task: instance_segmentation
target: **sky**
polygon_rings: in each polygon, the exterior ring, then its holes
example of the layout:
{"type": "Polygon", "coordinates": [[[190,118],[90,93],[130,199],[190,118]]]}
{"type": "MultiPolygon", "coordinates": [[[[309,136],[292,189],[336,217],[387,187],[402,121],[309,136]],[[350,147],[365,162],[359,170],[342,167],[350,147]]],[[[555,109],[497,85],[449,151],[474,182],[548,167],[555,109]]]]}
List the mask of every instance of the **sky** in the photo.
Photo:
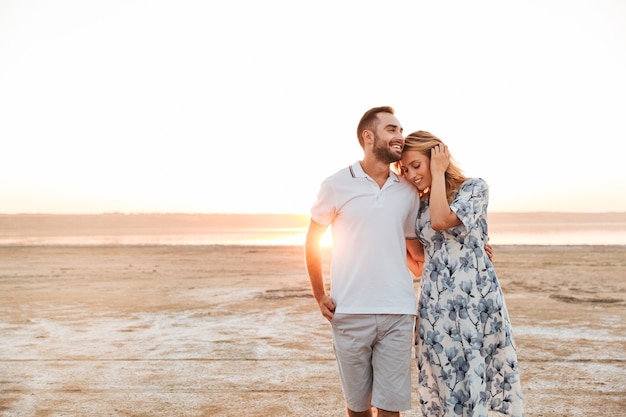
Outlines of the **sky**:
{"type": "Polygon", "coordinates": [[[490,212],[554,211],[575,212],[626,211],[626,175],[624,147],[626,140],[626,2],[621,0],[429,1],[318,0],[314,1],[266,0],[201,1],[183,0],[31,1],[0,0],[0,213],[129,213],[152,212],[209,213],[308,213],[323,179],[363,157],[355,134],[359,119],[370,107],[392,105],[406,133],[426,129],[442,139],[468,176],[484,178],[490,185],[490,212]]]}

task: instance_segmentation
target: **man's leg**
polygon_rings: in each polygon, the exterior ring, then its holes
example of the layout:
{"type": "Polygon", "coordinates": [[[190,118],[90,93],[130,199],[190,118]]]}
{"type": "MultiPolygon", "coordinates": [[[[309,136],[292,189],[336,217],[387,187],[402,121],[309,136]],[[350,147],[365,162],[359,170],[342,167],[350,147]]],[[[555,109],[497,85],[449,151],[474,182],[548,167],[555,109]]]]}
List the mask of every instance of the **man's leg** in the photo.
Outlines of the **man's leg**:
{"type": "Polygon", "coordinates": [[[374,415],[373,409],[361,412],[357,412],[347,409],[347,415],[350,417],[400,417],[400,412],[393,412],[381,409],[376,409],[378,414],[374,415]]]}
{"type": "Polygon", "coordinates": [[[401,410],[409,410],[411,406],[411,372],[414,324],[414,315],[377,315],[379,329],[384,332],[378,339],[373,349],[373,392],[372,405],[378,408],[378,417],[399,417],[401,410]]]}
{"type": "Polygon", "coordinates": [[[360,314],[356,315],[335,313],[332,321],[333,335],[333,344],[344,395],[348,416],[367,417],[372,417],[374,414],[371,408],[372,380],[372,346],[376,337],[376,317],[372,315],[360,314]]]}
{"type": "Polygon", "coordinates": [[[377,412],[378,410],[377,417],[400,417],[400,412],[394,412],[385,410],[379,408],[378,407],[377,412]]]}
{"type": "Polygon", "coordinates": [[[358,412],[351,410],[348,408],[346,408],[348,417],[374,417],[374,415],[372,409],[370,409],[366,411],[358,412]]]}

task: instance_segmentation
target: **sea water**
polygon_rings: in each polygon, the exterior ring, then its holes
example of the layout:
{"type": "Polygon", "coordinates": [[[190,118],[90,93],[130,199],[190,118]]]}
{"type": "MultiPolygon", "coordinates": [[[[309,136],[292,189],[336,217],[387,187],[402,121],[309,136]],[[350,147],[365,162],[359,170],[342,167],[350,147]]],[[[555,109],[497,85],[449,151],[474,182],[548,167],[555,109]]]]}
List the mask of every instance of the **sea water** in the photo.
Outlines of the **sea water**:
{"type": "MultiPolygon", "coordinates": [[[[296,219],[289,217],[285,220],[279,216],[195,215],[130,215],[112,214],[108,215],[55,216],[51,215],[0,215],[0,246],[43,245],[304,245],[308,218],[296,219]]],[[[489,217],[489,237],[491,245],[626,245],[626,213],[587,216],[574,214],[537,213],[499,214],[489,217]]],[[[331,245],[330,230],[322,243],[331,245]]]]}
{"type": "MultiPolygon", "coordinates": [[[[211,233],[175,234],[162,233],[148,234],[121,234],[109,235],[105,234],[83,235],[7,237],[0,238],[0,246],[47,245],[303,245],[307,229],[301,228],[250,229],[243,229],[219,230],[211,233]]],[[[572,230],[537,232],[509,231],[504,230],[490,234],[490,244],[495,245],[626,245],[626,233],[622,230],[572,230]]]]}

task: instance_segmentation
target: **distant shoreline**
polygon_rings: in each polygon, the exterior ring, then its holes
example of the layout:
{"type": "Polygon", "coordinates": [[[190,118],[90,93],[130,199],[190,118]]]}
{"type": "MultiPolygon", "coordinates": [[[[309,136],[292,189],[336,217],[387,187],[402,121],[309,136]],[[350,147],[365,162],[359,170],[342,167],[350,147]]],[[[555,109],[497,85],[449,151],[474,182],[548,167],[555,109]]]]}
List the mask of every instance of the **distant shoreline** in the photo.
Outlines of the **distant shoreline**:
{"type": "MultiPolygon", "coordinates": [[[[146,213],[132,214],[110,213],[106,214],[0,214],[0,243],[3,247],[26,245],[72,245],[76,246],[95,245],[163,245],[204,246],[208,245],[301,246],[310,220],[308,215],[298,214],[184,214],[146,213]]],[[[588,213],[523,212],[519,213],[490,213],[488,218],[490,239],[494,245],[535,245],[552,246],[558,245],[613,246],[626,244],[626,212],[588,213]]]]}
{"type": "MultiPolygon", "coordinates": [[[[146,213],[115,213],[83,214],[62,214],[28,213],[0,214],[0,221],[50,220],[79,222],[94,221],[116,221],[122,224],[142,220],[164,220],[175,223],[188,224],[199,223],[205,225],[235,226],[272,225],[279,227],[307,227],[309,220],[309,214],[284,213],[146,213]]],[[[626,222],[626,212],[560,212],[539,211],[535,212],[488,212],[489,222],[504,223],[527,223],[531,222],[548,223],[610,222],[626,222]]]]}
{"type": "MultiPolygon", "coordinates": [[[[92,244],[0,244],[0,250],[7,249],[61,248],[92,249],[116,249],[120,248],[141,249],[156,249],[160,248],[172,250],[181,249],[181,250],[194,248],[198,250],[207,249],[240,250],[249,251],[257,251],[261,248],[269,250],[275,249],[280,250],[286,248],[303,248],[303,244],[263,244],[259,245],[253,244],[104,244],[100,243],[92,244]]],[[[626,250],[626,244],[573,244],[569,245],[559,244],[547,244],[543,245],[535,244],[493,244],[494,249],[499,250],[521,251],[532,250],[557,251],[578,250],[587,249],[591,250],[623,248],[626,250]]],[[[326,250],[330,251],[330,247],[326,250]]]]}

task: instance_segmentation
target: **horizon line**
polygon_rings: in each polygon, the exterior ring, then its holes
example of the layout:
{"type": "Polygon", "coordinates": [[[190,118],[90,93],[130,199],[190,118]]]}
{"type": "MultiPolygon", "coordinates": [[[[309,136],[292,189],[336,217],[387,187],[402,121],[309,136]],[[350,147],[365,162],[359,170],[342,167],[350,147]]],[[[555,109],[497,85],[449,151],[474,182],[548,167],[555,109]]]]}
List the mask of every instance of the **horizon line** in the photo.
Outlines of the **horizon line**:
{"type": "MultiPolygon", "coordinates": [[[[276,216],[310,216],[310,213],[305,213],[285,212],[281,213],[277,212],[212,212],[185,212],[175,211],[171,212],[165,211],[143,211],[133,212],[111,211],[109,212],[100,212],[96,213],[82,212],[67,212],[63,213],[45,212],[28,212],[0,213],[0,216],[25,215],[35,215],[42,216],[46,215],[53,216],[57,215],[61,216],[66,215],[87,216],[92,215],[96,216],[101,215],[240,215],[257,216],[261,215],[276,216]]],[[[488,214],[626,214],[626,210],[622,211],[562,211],[540,210],[531,210],[527,211],[488,211],[488,214]]]]}

